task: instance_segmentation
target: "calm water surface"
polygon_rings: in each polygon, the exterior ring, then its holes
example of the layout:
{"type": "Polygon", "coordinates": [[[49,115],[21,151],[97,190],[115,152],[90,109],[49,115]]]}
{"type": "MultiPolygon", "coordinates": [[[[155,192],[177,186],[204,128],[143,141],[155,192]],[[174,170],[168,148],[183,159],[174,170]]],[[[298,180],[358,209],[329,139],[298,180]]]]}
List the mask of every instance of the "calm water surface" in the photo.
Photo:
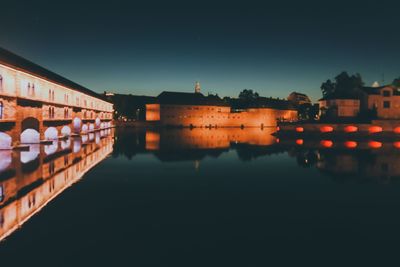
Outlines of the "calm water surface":
{"type": "Polygon", "coordinates": [[[0,152],[0,261],[3,266],[254,266],[366,266],[397,266],[400,236],[400,150],[397,142],[380,143],[369,139],[362,142],[325,140],[276,140],[269,129],[165,130],[161,132],[119,129],[57,142],[49,146],[32,146],[30,151],[0,152]]]}

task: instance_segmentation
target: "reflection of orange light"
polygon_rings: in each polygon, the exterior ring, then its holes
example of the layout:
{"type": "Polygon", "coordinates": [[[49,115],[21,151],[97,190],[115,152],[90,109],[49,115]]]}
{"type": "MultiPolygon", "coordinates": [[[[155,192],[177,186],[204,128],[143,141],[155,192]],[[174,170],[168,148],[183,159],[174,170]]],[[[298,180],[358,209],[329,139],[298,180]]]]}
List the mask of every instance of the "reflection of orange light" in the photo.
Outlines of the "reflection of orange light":
{"type": "Polygon", "coordinates": [[[400,141],[397,141],[393,143],[394,147],[400,149],[400,141]]]}
{"type": "Polygon", "coordinates": [[[279,143],[280,141],[280,139],[278,137],[276,140],[276,143],[279,143]]]}
{"type": "Polygon", "coordinates": [[[369,147],[370,147],[375,149],[380,148],[382,147],[382,143],[377,141],[371,141],[368,143],[369,147]]]}
{"type": "Polygon", "coordinates": [[[322,126],[320,129],[320,131],[324,133],[328,132],[332,132],[333,131],[333,127],[331,126],[322,126]]]}
{"type": "Polygon", "coordinates": [[[346,132],[349,133],[356,132],[358,131],[358,127],[351,125],[347,126],[344,128],[345,133],[346,132]]]}
{"type": "Polygon", "coordinates": [[[278,131],[280,131],[280,127],[278,125],[276,129],[278,131]]]}
{"type": "Polygon", "coordinates": [[[346,141],[344,144],[346,148],[351,148],[349,149],[356,148],[358,144],[356,143],[358,142],[352,141],[346,141]]]}
{"type": "Polygon", "coordinates": [[[297,145],[303,145],[304,141],[303,139],[297,139],[296,142],[297,145]]]}
{"type": "Polygon", "coordinates": [[[302,127],[296,127],[296,132],[304,132],[304,128],[302,127]]]}
{"type": "Polygon", "coordinates": [[[382,132],[382,127],[378,126],[373,126],[369,127],[369,132],[371,133],[375,133],[382,132]]]}
{"type": "Polygon", "coordinates": [[[329,148],[333,146],[333,142],[330,140],[322,140],[321,143],[322,146],[326,148],[329,148]]]}
{"type": "Polygon", "coordinates": [[[396,127],[395,129],[394,127],[394,131],[396,134],[400,134],[400,127],[396,127]]]}

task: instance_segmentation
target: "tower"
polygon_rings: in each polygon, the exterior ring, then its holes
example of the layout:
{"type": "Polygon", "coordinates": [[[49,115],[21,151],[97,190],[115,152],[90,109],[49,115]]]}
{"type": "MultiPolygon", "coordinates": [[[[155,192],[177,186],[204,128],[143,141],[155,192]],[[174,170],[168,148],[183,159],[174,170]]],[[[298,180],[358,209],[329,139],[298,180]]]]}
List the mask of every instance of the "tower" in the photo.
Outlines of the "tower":
{"type": "Polygon", "coordinates": [[[196,80],[195,87],[195,93],[200,93],[201,87],[200,88],[200,83],[197,81],[196,80]]]}

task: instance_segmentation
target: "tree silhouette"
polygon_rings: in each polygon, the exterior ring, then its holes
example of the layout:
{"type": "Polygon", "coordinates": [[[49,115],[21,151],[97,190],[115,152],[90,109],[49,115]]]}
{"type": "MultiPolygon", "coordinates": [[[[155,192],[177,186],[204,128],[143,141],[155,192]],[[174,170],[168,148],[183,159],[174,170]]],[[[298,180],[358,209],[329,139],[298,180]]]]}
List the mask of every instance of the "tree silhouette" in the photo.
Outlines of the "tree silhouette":
{"type": "Polygon", "coordinates": [[[335,81],[333,82],[329,79],[321,85],[321,90],[324,98],[353,98],[358,96],[361,88],[364,84],[361,75],[358,73],[350,76],[345,70],[338,75],[334,79],[335,81]]]}

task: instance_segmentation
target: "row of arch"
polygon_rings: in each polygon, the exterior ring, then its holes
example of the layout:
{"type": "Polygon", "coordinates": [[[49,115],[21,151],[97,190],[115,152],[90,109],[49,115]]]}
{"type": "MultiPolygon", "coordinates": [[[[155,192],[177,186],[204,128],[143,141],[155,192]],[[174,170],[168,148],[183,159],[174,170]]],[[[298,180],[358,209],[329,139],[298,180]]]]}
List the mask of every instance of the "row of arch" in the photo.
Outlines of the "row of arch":
{"type": "MultiPolygon", "coordinates": [[[[99,130],[104,129],[111,127],[111,122],[102,122],[98,117],[94,123],[82,124],[82,120],[79,118],[75,118],[73,121],[73,126],[72,128],[66,125],[61,128],[60,133],[56,127],[49,127],[45,130],[44,135],[45,140],[57,140],[60,136],[64,137],[69,136],[73,133],[80,134],[84,134],[89,133],[95,130],[99,130]]],[[[40,143],[39,122],[36,118],[29,117],[22,121],[22,127],[20,137],[20,144],[31,144],[40,143]]],[[[0,149],[10,149],[12,146],[12,137],[4,132],[0,132],[0,149]]]]}

